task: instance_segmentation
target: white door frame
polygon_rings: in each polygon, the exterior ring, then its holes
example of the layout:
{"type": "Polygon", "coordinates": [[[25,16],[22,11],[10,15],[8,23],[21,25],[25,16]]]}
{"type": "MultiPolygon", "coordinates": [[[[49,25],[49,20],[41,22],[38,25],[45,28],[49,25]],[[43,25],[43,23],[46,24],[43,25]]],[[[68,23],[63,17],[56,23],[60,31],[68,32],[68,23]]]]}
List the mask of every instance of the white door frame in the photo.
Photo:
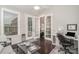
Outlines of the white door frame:
{"type": "Polygon", "coordinates": [[[34,26],[35,16],[33,16],[25,14],[25,18],[26,24],[26,33],[25,31],[27,40],[30,39],[34,38],[35,36],[35,30],[34,32],[35,28],[34,26]],[[32,36],[30,37],[28,37],[28,17],[31,17],[32,19],[32,36]]]}
{"type": "Polygon", "coordinates": [[[52,38],[53,34],[53,15],[49,14],[45,16],[45,38],[49,40],[53,41],[53,36],[52,38]],[[47,16],[51,16],[51,38],[47,38],[46,35],[46,18],[47,16]]]}
{"type": "MultiPolygon", "coordinates": [[[[45,35],[45,37],[44,35],[45,39],[50,40],[53,42],[53,14],[44,14],[38,17],[44,17],[45,17],[44,22],[45,22],[45,26],[44,29],[45,31],[44,30],[45,35]],[[47,38],[46,35],[46,18],[47,16],[51,16],[51,38],[47,38]]],[[[39,19],[40,19],[41,18],[39,18],[39,19]]],[[[40,29],[39,28],[39,30],[40,30],[40,29]]]]}

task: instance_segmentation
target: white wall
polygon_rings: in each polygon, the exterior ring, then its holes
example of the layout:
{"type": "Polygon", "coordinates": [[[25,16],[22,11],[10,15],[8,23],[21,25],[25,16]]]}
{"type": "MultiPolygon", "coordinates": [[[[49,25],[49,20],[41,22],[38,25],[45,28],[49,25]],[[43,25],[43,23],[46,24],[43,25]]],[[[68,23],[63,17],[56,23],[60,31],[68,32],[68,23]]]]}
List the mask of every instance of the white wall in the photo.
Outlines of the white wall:
{"type": "Polygon", "coordinates": [[[67,30],[67,24],[77,24],[78,26],[77,25],[78,29],[77,33],[79,34],[79,6],[72,6],[66,5],[68,6],[64,5],[58,5],[60,6],[56,5],[55,7],[55,5],[51,7],[52,8],[47,11],[44,11],[43,14],[53,14],[53,20],[52,18],[53,22],[53,33],[56,33],[58,29],[58,28],[63,27],[64,27],[64,32],[68,31],[67,30]]]}
{"type": "MultiPolygon", "coordinates": [[[[76,6],[55,6],[53,7],[54,19],[53,21],[54,25],[54,32],[58,27],[63,26],[65,31],[67,30],[67,24],[79,24],[79,20],[78,16],[79,16],[77,13],[78,13],[77,8],[76,6]]],[[[79,31],[76,32],[79,34],[79,31]]]]}
{"type": "Polygon", "coordinates": [[[1,34],[1,9],[0,11],[0,36],[1,34]]]}

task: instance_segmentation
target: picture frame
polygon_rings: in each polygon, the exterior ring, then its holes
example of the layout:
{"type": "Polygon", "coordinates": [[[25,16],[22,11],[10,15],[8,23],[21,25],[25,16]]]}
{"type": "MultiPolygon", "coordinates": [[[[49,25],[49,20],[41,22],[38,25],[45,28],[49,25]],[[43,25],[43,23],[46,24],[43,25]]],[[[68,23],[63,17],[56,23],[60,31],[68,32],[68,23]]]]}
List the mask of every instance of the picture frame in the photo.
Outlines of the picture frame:
{"type": "Polygon", "coordinates": [[[70,31],[77,31],[77,24],[67,24],[67,30],[70,31]]]}

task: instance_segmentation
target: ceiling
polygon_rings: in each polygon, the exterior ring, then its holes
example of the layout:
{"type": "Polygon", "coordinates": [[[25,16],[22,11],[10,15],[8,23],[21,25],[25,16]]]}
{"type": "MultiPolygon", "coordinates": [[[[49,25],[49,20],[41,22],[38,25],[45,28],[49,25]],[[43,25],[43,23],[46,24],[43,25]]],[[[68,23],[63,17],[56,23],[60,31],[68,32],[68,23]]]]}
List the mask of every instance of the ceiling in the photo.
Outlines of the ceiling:
{"type": "Polygon", "coordinates": [[[35,10],[32,8],[36,5],[0,5],[0,7],[3,7],[15,10],[25,13],[30,14],[36,16],[41,14],[46,11],[50,10],[52,7],[51,5],[37,5],[40,6],[40,10],[35,10]]]}

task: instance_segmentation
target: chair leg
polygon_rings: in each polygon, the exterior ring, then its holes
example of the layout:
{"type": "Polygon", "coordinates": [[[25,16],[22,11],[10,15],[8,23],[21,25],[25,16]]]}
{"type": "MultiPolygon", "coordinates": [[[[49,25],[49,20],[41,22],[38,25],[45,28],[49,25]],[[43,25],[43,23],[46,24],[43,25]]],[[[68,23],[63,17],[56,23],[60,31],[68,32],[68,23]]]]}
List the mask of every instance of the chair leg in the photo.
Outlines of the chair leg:
{"type": "Polygon", "coordinates": [[[64,45],[65,54],[69,53],[69,50],[65,48],[67,47],[65,46],[64,45]]]}
{"type": "Polygon", "coordinates": [[[70,54],[74,54],[68,50],[70,49],[66,49],[66,46],[65,48],[65,54],[69,53],[70,54]]]}
{"type": "Polygon", "coordinates": [[[67,48],[65,51],[65,54],[69,53],[69,50],[67,48]]]}

